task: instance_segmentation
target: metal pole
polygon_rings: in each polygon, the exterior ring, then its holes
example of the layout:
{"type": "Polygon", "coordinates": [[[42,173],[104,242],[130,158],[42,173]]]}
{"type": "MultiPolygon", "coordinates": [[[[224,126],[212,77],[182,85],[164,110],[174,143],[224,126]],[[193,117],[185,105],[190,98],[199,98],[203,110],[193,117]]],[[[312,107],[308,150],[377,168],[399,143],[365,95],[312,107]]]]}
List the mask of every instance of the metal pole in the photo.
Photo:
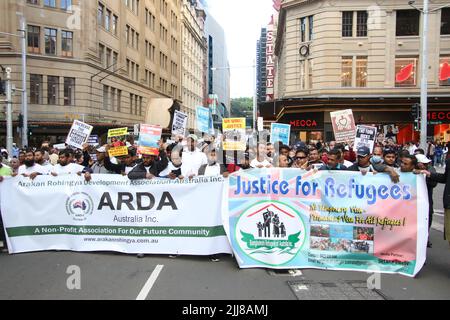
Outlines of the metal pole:
{"type": "Polygon", "coordinates": [[[22,147],[27,146],[28,148],[28,111],[27,88],[27,61],[26,52],[27,48],[26,39],[27,41],[26,23],[25,19],[22,15],[21,19],[21,23],[22,39],[22,90],[23,88],[22,95],[22,113],[23,117],[22,140],[22,147]]]}
{"type": "Polygon", "coordinates": [[[8,155],[12,158],[13,137],[12,113],[12,95],[11,74],[11,70],[8,66],[8,68],[6,68],[6,96],[7,102],[6,100],[7,106],[7,147],[8,155]]]}
{"type": "Polygon", "coordinates": [[[253,69],[253,87],[254,91],[253,108],[253,127],[254,131],[257,131],[257,93],[256,80],[257,76],[256,69],[256,61],[254,61],[253,69]]]}
{"type": "Polygon", "coordinates": [[[422,65],[421,96],[421,112],[420,145],[422,149],[426,151],[427,145],[427,140],[428,106],[428,55],[428,40],[427,36],[428,32],[428,24],[429,4],[429,0],[424,0],[423,18],[422,43],[422,65]]]}

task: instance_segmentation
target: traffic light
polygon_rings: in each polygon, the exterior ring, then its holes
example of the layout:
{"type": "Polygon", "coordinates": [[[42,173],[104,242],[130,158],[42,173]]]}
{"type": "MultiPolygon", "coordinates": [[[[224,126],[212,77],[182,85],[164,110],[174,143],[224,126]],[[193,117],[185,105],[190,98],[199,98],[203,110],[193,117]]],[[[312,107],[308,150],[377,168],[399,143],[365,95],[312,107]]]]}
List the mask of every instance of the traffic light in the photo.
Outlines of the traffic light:
{"type": "Polygon", "coordinates": [[[19,114],[18,119],[19,124],[19,128],[23,128],[23,119],[24,121],[23,116],[22,114],[19,114]]]}
{"type": "Polygon", "coordinates": [[[419,103],[414,103],[416,104],[413,104],[411,113],[414,120],[415,119],[419,119],[420,117],[420,111],[421,107],[419,103]]]}
{"type": "Polygon", "coordinates": [[[414,131],[419,131],[419,121],[420,120],[416,119],[414,121],[414,131]]]}
{"type": "Polygon", "coordinates": [[[4,80],[2,80],[1,76],[0,78],[0,95],[5,95],[6,93],[6,85],[4,80]]]}

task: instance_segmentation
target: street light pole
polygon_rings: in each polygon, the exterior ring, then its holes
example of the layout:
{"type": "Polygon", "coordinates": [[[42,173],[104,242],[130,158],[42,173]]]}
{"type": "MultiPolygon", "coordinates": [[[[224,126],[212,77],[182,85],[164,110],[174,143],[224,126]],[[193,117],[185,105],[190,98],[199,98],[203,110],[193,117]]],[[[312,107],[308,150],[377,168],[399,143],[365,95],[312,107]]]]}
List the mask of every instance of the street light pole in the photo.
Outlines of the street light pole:
{"type": "Polygon", "coordinates": [[[422,60],[421,67],[422,65],[421,96],[421,126],[420,141],[420,145],[423,150],[427,150],[427,139],[428,135],[427,131],[428,119],[428,36],[428,26],[429,4],[428,0],[424,0],[423,16],[422,45],[422,60]]]}
{"type": "Polygon", "coordinates": [[[22,147],[27,146],[28,148],[28,113],[27,80],[27,62],[26,51],[27,47],[26,40],[26,22],[24,17],[22,15],[21,20],[21,27],[22,37],[22,84],[22,113],[23,117],[22,140],[22,147]]]}
{"type": "Polygon", "coordinates": [[[12,157],[13,136],[12,115],[12,95],[11,74],[11,68],[7,67],[9,68],[6,68],[6,87],[7,119],[7,148],[8,154],[12,157]]]}
{"type": "Polygon", "coordinates": [[[422,78],[421,79],[421,112],[420,145],[422,149],[426,151],[427,145],[427,139],[428,135],[427,131],[428,121],[428,42],[429,14],[430,13],[450,6],[450,4],[445,5],[431,10],[429,8],[429,0],[424,0],[423,11],[415,6],[414,5],[415,1],[409,1],[408,4],[417,10],[422,12],[423,14],[422,42],[421,67],[422,78]]]}
{"type": "Polygon", "coordinates": [[[253,70],[253,87],[254,91],[253,108],[253,129],[256,133],[257,129],[257,89],[256,80],[257,76],[256,67],[256,61],[254,61],[253,70]]]}

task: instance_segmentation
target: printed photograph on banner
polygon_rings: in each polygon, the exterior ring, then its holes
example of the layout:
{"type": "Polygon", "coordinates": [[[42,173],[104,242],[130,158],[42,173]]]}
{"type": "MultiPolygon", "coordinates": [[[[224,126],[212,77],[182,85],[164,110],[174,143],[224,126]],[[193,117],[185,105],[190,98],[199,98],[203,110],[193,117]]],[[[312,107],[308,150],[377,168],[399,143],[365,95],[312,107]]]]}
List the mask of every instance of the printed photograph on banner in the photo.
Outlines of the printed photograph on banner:
{"type": "Polygon", "coordinates": [[[83,147],[83,144],[87,143],[90,135],[94,127],[90,125],[77,120],[74,120],[73,124],[70,130],[65,143],[70,146],[80,149],[84,148],[83,147]]]}
{"type": "Polygon", "coordinates": [[[223,120],[223,149],[226,151],[246,151],[246,144],[247,140],[246,133],[246,118],[227,118],[223,120]]]}
{"type": "Polygon", "coordinates": [[[140,126],[140,131],[138,147],[138,153],[144,155],[152,155],[159,156],[159,141],[161,140],[162,130],[161,126],[148,125],[144,124],[140,126]]]}
{"type": "Polygon", "coordinates": [[[303,173],[277,168],[239,172],[229,176],[229,190],[225,195],[227,199],[228,219],[224,219],[234,253],[241,268],[252,268],[256,267],[281,269],[302,268],[315,268],[331,270],[344,270],[367,271],[375,265],[381,272],[402,274],[412,277],[416,275],[424,265],[428,232],[426,189],[425,177],[401,173],[402,186],[393,183],[388,175],[371,175],[370,178],[350,172],[328,172],[324,171],[303,173]]]}
{"type": "Polygon", "coordinates": [[[338,143],[349,143],[355,141],[356,128],[353,113],[351,109],[347,109],[349,110],[344,110],[330,113],[331,117],[332,124],[335,136],[335,141],[338,143]]]}

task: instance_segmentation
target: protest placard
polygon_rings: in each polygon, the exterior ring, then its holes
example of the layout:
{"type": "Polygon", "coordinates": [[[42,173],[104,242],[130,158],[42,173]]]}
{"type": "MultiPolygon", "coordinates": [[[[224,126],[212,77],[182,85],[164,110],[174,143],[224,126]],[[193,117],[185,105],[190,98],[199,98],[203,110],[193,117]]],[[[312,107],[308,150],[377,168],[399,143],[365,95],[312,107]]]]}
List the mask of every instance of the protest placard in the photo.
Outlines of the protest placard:
{"type": "Polygon", "coordinates": [[[108,152],[110,157],[116,157],[128,155],[128,148],[125,146],[120,146],[122,147],[117,147],[109,149],[108,152]]]}
{"type": "Polygon", "coordinates": [[[223,134],[224,138],[223,145],[223,149],[226,151],[246,151],[246,118],[227,118],[223,120],[223,134]]]}
{"type": "Polygon", "coordinates": [[[186,131],[188,116],[188,115],[184,113],[179,111],[175,111],[174,118],[172,126],[172,136],[180,135],[184,136],[186,131]]]}
{"type": "Polygon", "coordinates": [[[138,147],[138,153],[144,155],[152,155],[159,156],[159,146],[158,142],[161,138],[162,133],[162,129],[160,126],[148,125],[144,124],[140,126],[140,133],[138,147]]]}
{"type": "Polygon", "coordinates": [[[121,128],[109,129],[108,132],[108,138],[115,137],[125,136],[128,135],[128,129],[126,126],[125,128],[121,128]]]}
{"type": "Polygon", "coordinates": [[[354,146],[355,150],[356,150],[361,147],[368,147],[371,151],[372,152],[373,150],[377,134],[377,128],[375,127],[360,125],[358,125],[357,128],[356,136],[354,146]]]}
{"type": "Polygon", "coordinates": [[[271,143],[275,143],[280,141],[285,145],[289,145],[290,139],[290,134],[291,126],[286,124],[272,123],[271,128],[271,143]]]}
{"type": "Polygon", "coordinates": [[[348,109],[349,110],[344,110],[335,112],[331,112],[331,119],[335,136],[335,141],[338,143],[349,143],[354,141],[356,132],[356,128],[352,110],[348,109]]]}
{"type": "Polygon", "coordinates": [[[87,142],[90,135],[94,127],[90,125],[77,120],[74,120],[73,124],[70,130],[65,143],[70,146],[80,149],[82,149],[83,144],[87,142]]]}
{"type": "Polygon", "coordinates": [[[200,132],[209,133],[210,131],[210,110],[207,108],[199,106],[197,106],[196,110],[196,114],[197,128],[200,132]]]}

